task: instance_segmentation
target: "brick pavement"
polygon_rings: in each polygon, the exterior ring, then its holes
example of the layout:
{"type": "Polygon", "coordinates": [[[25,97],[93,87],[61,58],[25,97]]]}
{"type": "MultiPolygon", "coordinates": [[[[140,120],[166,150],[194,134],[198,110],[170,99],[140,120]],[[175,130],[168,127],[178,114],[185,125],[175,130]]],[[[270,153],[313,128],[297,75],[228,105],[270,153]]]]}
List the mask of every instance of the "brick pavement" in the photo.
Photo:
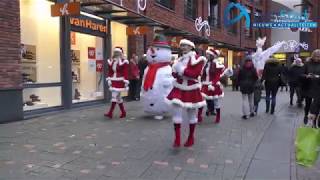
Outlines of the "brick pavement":
{"type": "MultiPolygon", "coordinates": [[[[196,130],[196,140],[195,147],[175,149],[171,148],[173,137],[173,127],[169,118],[160,121],[150,119],[142,113],[141,106],[138,102],[131,102],[126,104],[128,111],[128,118],[121,120],[117,119],[109,120],[102,117],[105,106],[90,108],[55,114],[24,121],[0,125],[0,180],[22,179],[39,180],[48,179],[67,180],[82,179],[86,180],[123,179],[211,179],[240,179],[244,179],[257,148],[263,137],[264,133],[275,117],[262,112],[257,117],[247,120],[241,120],[241,97],[239,92],[231,92],[227,91],[223,104],[224,108],[222,112],[222,123],[218,125],[213,124],[210,119],[206,118],[203,124],[199,125],[196,130]]],[[[286,95],[280,94],[279,98],[278,109],[285,109],[286,95]]],[[[183,132],[184,140],[187,135],[187,129],[185,124],[183,132]]],[[[264,108],[264,103],[261,103],[261,112],[264,108]]]]}

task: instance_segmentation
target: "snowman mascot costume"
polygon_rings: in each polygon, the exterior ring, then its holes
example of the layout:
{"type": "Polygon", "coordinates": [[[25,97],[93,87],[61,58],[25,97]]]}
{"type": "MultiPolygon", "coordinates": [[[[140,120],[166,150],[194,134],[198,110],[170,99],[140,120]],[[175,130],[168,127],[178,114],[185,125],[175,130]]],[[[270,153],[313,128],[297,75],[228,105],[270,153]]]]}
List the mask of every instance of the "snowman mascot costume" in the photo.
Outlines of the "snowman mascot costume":
{"type": "Polygon", "coordinates": [[[145,69],[142,86],[141,99],[143,103],[143,107],[145,112],[154,116],[155,119],[163,119],[163,115],[169,112],[169,105],[165,103],[165,97],[168,95],[172,88],[173,77],[172,74],[172,69],[170,63],[172,55],[171,48],[163,35],[157,35],[154,40],[152,46],[148,48],[146,56],[148,63],[148,67],[145,69]]]}
{"type": "Polygon", "coordinates": [[[183,120],[188,121],[189,125],[189,135],[187,140],[184,145],[186,147],[191,147],[194,143],[194,133],[197,121],[197,112],[198,108],[205,106],[206,102],[202,96],[200,91],[201,85],[198,79],[200,76],[203,68],[206,61],[206,58],[202,56],[198,58],[194,50],[195,46],[194,43],[186,39],[180,40],[180,48],[183,54],[172,67],[175,80],[173,84],[173,88],[170,93],[166,98],[166,102],[172,106],[172,117],[174,125],[175,135],[175,139],[172,147],[180,147],[180,141],[181,125],[183,120]]]}
{"type": "Polygon", "coordinates": [[[123,49],[120,47],[115,47],[112,58],[107,60],[108,64],[108,69],[107,80],[109,87],[110,92],[111,90],[112,97],[111,101],[112,103],[108,112],[105,113],[104,116],[111,118],[113,117],[113,112],[115,108],[116,104],[118,104],[120,108],[121,113],[120,118],[125,118],[126,116],[126,112],[123,104],[123,100],[121,96],[121,92],[126,90],[127,92],[129,83],[128,78],[128,68],[129,62],[128,60],[123,58],[123,49]]]}

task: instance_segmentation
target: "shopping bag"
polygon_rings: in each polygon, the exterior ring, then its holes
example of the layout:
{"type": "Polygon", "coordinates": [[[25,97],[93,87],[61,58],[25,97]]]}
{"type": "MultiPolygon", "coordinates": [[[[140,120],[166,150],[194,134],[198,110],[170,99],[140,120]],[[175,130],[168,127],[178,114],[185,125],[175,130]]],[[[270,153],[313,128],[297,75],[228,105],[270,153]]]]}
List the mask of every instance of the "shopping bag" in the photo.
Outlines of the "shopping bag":
{"type": "Polygon", "coordinates": [[[296,153],[296,160],[297,164],[298,164],[309,167],[313,165],[317,160],[319,152],[320,138],[320,129],[316,129],[311,127],[307,127],[305,126],[297,129],[296,137],[295,141],[296,153]]]}

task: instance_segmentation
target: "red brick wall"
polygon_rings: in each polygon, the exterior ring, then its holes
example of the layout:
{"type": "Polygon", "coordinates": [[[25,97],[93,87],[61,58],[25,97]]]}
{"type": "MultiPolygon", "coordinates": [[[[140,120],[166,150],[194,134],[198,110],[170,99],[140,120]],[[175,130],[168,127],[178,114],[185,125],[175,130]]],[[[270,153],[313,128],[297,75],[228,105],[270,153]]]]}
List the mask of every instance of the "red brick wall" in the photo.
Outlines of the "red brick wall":
{"type": "MultiPolygon", "coordinates": [[[[175,0],[175,9],[173,10],[168,9],[156,3],[156,0],[148,0],[147,5],[146,11],[141,13],[157,21],[174,28],[186,31],[192,33],[196,35],[202,36],[203,34],[196,31],[194,24],[194,20],[189,19],[185,17],[184,12],[184,0],[175,0]]],[[[239,47],[241,41],[241,47],[246,48],[255,48],[255,41],[256,39],[254,31],[252,38],[248,38],[244,37],[244,32],[241,31],[242,37],[240,41],[240,31],[244,29],[240,27],[240,23],[238,23],[238,33],[235,35],[229,33],[223,24],[223,18],[224,10],[229,2],[226,0],[221,0],[221,9],[220,13],[221,21],[221,28],[211,28],[211,35],[209,39],[234,45],[239,47]]],[[[202,0],[198,2],[197,13],[197,17],[201,16],[204,19],[206,19],[208,15],[208,0],[202,0]]],[[[261,5],[257,6],[249,0],[241,0],[241,3],[252,7],[255,9],[259,9],[265,13],[268,0],[262,0],[263,3],[261,5]]],[[[136,11],[136,1],[129,1],[123,0],[123,6],[132,10],[136,11]]],[[[150,44],[153,34],[149,34],[147,40],[147,44],[150,44]]],[[[116,3],[120,5],[120,0],[111,0],[116,3]]],[[[263,30],[263,34],[268,34],[268,30],[263,30]]],[[[269,39],[268,37],[266,44],[269,45],[269,39]]]]}
{"type": "Polygon", "coordinates": [[[17,88],[21,88],[20,55],[20,17],[19,0],[13,0],[9,1],[1,0],[0,3],[0,89],[17,88]]]}

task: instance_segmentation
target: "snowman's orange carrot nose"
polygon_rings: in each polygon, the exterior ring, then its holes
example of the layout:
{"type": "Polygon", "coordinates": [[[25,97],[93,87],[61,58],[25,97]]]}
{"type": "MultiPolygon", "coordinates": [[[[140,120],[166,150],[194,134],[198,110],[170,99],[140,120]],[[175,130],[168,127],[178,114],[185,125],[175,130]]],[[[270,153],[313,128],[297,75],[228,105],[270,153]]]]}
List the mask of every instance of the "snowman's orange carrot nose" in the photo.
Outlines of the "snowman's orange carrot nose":
{"type": "Polygon", "coordinates": [[[154,53],[155,55],[155,51],[153,47],[150,48],[150,49],[153,55],[154,53]]]}

